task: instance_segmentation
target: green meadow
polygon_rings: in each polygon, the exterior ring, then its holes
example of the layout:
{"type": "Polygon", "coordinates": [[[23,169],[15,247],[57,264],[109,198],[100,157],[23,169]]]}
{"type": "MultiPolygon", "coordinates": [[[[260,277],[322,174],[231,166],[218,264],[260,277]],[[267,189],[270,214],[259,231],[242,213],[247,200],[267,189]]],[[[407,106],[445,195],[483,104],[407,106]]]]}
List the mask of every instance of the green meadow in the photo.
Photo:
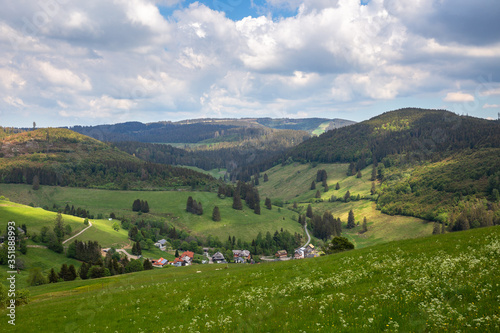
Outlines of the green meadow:
{"type": "MultiPolygon", "coordinates": [[[[100,213],[107,217],[113,212],[119,217],[124,216],[131,219],[159,219],[169,222],[181,230],[184,230],[194,235],[205,236],[211,235],[225,241],[229,235],[245,241],[251,241],[260,231],[264,234],[268,231],[272,233],[282,228],[292,233],[304,233],[302,228],[297,222],[297,214],[286,209],[279,209],[275,206],[270,211],[263,206],[265,197],[261,195],[261,215],[254,214],[246,205],[241,211],[232,209],[232,198],[219,199],[215,193],[182,191],[116,191],[61,187],[41,186],[38,191],[33,191],[29,185],[0,184],[0,194],[12,200],[26,204],[32,203],[36,206],[42,206],[46,205],[50,207],[54,204],[63,207],[67,204],[88,210],[95,215],[100,213]],[[201,216],[190,214],[185,211],[188,196],[202,203],[204,212],[201,216]],[[142,215],[132,212],[132,204],[135,199],[147,200],[151,211],[142,215]],[[219,207],[222,219],[218,222],[212,221],[212,211],[215,205],[219,207]]],[[[103,226],[108,225],[104,221],[103,226]]],[[[111,239],[110,243],[116,242],[111,239]]]]}
{"type": "Polygon", "coordinates": [[[53,332],[58,331],[81,332],[344,332],[470,332],[498,332],[500,328],[500,284],[500,226],[394,242],[317,258],[255,265],[209,265],[162,269],[92,280],[66,282],[30,288],[31,302],[16,309],[16,326],[2,325],[5,332],[53,332]]]}

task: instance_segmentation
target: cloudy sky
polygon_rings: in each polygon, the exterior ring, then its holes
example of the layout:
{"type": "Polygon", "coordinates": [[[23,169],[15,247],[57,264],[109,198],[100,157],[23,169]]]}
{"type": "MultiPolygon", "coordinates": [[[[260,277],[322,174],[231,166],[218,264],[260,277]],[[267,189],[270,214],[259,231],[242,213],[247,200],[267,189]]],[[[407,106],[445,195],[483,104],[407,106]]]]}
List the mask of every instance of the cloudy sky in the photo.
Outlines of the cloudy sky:
{"type": "Polygon", "coordinates": [[[135,120],[145,122],[205,117],[316,117],[341,118],[360,121],[386,111],[409,106],[444,109],[485,118],[497,118],[500,106],[500,1],[492,0],[234,0],[187,1],[183,0],[18,0],[4,3],[0,12],[0,126],[31,127],[34,120],[39,126],[91,125],[135,120]]]}

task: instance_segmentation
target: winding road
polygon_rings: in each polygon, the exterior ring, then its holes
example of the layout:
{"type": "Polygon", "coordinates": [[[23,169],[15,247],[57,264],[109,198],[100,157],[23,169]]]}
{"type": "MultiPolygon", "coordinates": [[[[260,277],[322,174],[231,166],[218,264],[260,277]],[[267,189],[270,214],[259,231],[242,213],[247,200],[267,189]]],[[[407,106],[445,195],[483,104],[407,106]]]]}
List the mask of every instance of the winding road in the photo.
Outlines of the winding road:
{"type": "Polygon", "coordinates": [[[304,227],[306,233],[308,237],[308,241],[302,246],[304,248],[309,245],[310,241],[311,241],[311,237],[309,233],[307,228],[307,224],[305,224],[304,227]]]}
{"type": "Polygon", "coordinates": [[[69,238],[62,242],[62,244],[64,244],[71,240],[72,239],[78,236],[91,227],[92,227],[92,223],[93,222],[89,221],[89,226],[84,229],[75,235],[69,238]]]}

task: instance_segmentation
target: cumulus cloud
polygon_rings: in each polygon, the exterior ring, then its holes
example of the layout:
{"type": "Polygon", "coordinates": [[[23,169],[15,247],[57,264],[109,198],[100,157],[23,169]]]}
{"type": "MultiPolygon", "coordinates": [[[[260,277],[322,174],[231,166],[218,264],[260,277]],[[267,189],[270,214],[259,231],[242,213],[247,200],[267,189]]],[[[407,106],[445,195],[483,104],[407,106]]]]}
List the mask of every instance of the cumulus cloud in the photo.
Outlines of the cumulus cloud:
{"type": "MultiPolygon", "coordinates": [[[[198,2],[188,3],[181,0],[132,0],[71,2],[56,0],[49,3],[26,0],[5,6],[0,14],[0,105],[3,110],[2,118],[14,121],[16,112],[43,112],[50,121],[62,116],[61,125],[68,121],[90,123],[132,120],[154,121],[170,118],[211,117],[267,115],[276,116],[332,116],[343,110],[365,110],[368,105],[379,105],[400,98],[423,96],[447,102],[475,102],[484,113],[493,108],[480,108],[488,97],[490,105],[497,105],[500,52],[498,0],[480,0],[480,5],[466,0],[421,0],[412,2],[391,0],[372,0],[361,3],[349,0],[267,0],[259,17],[246,17],[238,21],[230,20],[225,13],[198,2]],[[171,8],[169,17],[162,16],[158,6],[171,8]],[[489,78],[487,84],[479,82],[480,77],[489,78]],[[474,20],[475,24],[463,24],[474,20]]],[[[352,113],[353,120],[363,120],[365,115],[352,113]]]]}
{"type": "Polygon", "coordinates": [[[470,94],[466,93],[458,92],[449,92],[445,97],[443,100],[443,101],[450,102],[473,102],[474,100],[474,96],[470,94]]]}

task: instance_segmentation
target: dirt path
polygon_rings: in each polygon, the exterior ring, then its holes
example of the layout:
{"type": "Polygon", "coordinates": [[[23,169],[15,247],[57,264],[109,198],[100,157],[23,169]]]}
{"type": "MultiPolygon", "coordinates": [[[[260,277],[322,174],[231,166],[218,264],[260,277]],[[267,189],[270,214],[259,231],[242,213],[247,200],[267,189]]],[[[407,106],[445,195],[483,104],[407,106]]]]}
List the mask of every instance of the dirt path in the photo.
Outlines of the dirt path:
{"type": "Polygon", "coordinates": [[[62,242],[62,244],[64,244],[71,240],[72,239],[78,236],[84,232],[91,227],[92,227],[92,223],[93,222],[89,221],[89,226],[84,229],[75,235],[69,238],[62,242]]]}

